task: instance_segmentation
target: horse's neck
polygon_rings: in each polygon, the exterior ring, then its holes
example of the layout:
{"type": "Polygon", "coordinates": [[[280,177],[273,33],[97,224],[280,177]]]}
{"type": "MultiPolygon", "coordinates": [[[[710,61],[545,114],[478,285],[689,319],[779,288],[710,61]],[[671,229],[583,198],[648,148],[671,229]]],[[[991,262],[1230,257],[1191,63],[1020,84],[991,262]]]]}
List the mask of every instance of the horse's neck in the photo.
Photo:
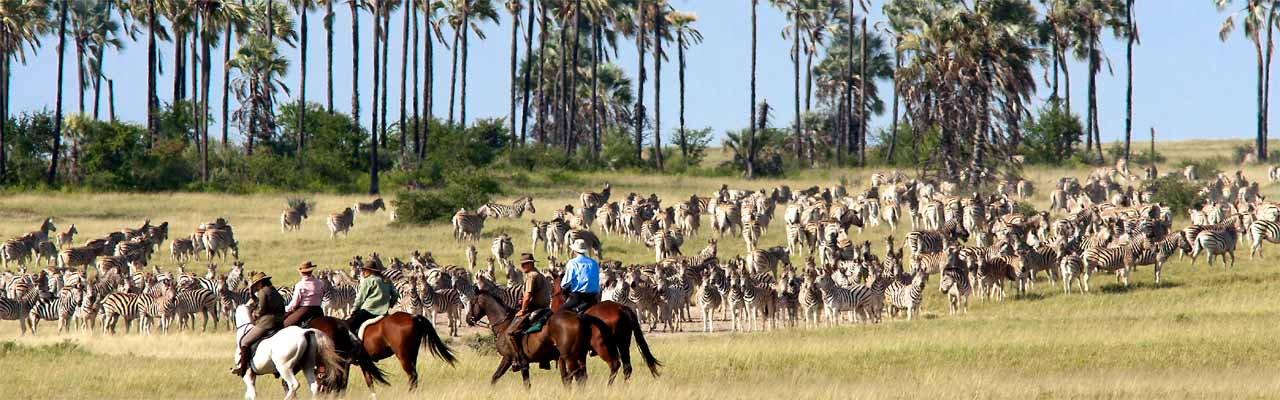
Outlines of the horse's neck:
{"type": "Polygon", "coordinates": [[[512,311],[495,298],[489,295],[488,306],[485,307],[487,316],[490,322],[491,329],[495,332],[505,332],[506,328],[510,321],[509,317],[512,311]]]}

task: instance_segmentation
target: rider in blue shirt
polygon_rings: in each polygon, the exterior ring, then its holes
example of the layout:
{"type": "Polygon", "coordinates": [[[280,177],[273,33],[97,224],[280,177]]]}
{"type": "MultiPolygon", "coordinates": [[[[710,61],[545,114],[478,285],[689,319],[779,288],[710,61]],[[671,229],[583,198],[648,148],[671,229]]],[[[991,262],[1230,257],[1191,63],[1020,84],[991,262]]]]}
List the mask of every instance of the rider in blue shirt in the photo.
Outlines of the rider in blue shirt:
{"type": "Polygon", "coordinates": [[[598,262],[586,256],[589,247],[583,239],[577,239],[569,246],[577,255],[567,262],[561,284],[566,300],[561,309],[581,314],[600,301],[600,288],[599,279],[600,271],[598,262]]]}

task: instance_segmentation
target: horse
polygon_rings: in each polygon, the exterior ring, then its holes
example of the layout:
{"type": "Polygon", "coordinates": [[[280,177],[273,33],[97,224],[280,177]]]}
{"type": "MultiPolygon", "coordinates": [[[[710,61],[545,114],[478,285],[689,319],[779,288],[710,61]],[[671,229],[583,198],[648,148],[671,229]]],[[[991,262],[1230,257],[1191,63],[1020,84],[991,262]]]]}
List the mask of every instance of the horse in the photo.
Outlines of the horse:
{"type": "MultiPolygon", "coordinates": [[[[623,370],[624,381],[629,381],[633,371],[631,360],[631,338],[634,337],[637,346],[645,362],[653,377],[660,377],[658,369],[663,364],[653,356],[645,339],[639,317],[633,309],[612,301],[602,301],[588,309],[585,314],[600,320],[610,329],[616,339],[616,343],[623,370]]],[[[553,272],[551,276],[553,283],[551,302],[551,309],[555,312],[560,311],[565,301],[565,297],[561,289],[561,274],[553,272]]]]}
{"type": "MultiPolygon", "coordinates": [[[[340,358],[337,354],[332,340],[318,330],[295,327],[288,327],[276,332],[273,336],[260,340],[254,354],[243,354],[242,357],[252,357],[249,369],[244,372],[243,379],[246,387],[245,398],[252,399],[256,398],[255,384],[256,376],[277,373],[286,385],[285,399],[293,399],[296,395],[300,385],[295,376],[300,370],[304,375],[313,396],[317,394],[321,384],[328,386],[340,379],[345,380],[340,358]],[[317,367],[324,367],[324,373],[320,375],[318,383],[316,371],[317,367]]],[[[248,305],[240,305],[235,312],[236,334],[237,343],[246,334],[252,326],[248,305]]]]}
{"type": "MultiPolygon", "coordinates": [[[[402,312],[396,312],[368,326],[365,330],[361,339],[357,339],[349,331],[345,322],[331,317],[318,317],[310,320],[309,325],[313,328],[335,337],[347,337],[339,341],[338,350],[350,357],[351,363],[361,367],[368,387],[372,389],[375,383],[388,384],[387,380],[376,362],[392,356],[396,356],[409,380],[409,391],[417,388],[419,376],[416,368],[418,353],[421,347],[426,347],[435,357],[444,361],[451,367],[455,365],[456,358],[451,349],[442,341],[431,322],[424,317],[402,312]]],[[[345,388],[345,380],[333,388],[340,390],[345,388]]]]}
{"type": "MultiPolygon", "coordinates": [[[[543,329],[539,332],[523,335],[523,349],[525,358],[531,363],[557,361],[563,385],[568,386],[573,381],[583,385],[587,377],[586,360],[589,350],[594,350],[610,367],[609,383],[613,384],[619,367],[617,346],[608,327],[595,317],[578,315],[567,311],[560,311],[552,314],[546,321],[543,329]]],[[[512,341],[501,339],[506,333],[516,311],[501,302],[496,296],[482,289],[477,289],[467,316],[467,324],[474,327],[482,318],[489,320],[489,326],[496,339],[495,345],[502,358],[490,381],[494,385],[511,367],[516,360],[515,350],[512,341]]],[[[525,387],[530,388],[529,369],[525,368],[521,372],[525,387]]]]}
{"type": "Polygon", "coordinates": [[[364,351],[364,346],[360,339],[347,328],[345,321],[329,316],[320,316],[312,319],[306,324],[312,329],[318,330],[329,336],[334,342],[337,352],[343,361],[341,365],[344,372],[342,380],[335,382],[333,386],[322,386],[321,391],[328,393],[340,393],[346,390],[347,386],[346,378],[349,374],[350,365],[355,365],[361,367],[367,386],[372,390],[375,384],[389,385],[384,372],[364,351]]]}

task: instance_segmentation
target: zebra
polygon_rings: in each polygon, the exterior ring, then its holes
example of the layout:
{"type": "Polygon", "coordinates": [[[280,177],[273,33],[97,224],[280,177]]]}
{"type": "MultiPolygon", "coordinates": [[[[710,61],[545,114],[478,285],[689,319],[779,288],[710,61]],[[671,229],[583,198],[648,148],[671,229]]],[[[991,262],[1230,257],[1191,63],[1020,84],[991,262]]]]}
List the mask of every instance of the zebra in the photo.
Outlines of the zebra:
{"type": "Polygon", "coordinates": [[[814,276],[814,271],[808,269],[802,281],[798,297],[802,313],[804,314],[806,327],[815,326],[821,323],[821,317],[823,310],[823,296],[816,284],[814,276]]]}
{"type": "Polygon", "coordinates": [[[742,223],[741,233],[746,246],[746,251],[750,253],[754,252],[762,234],[762,227],[753,220],[742,223]]]}
{"type": "Polygon", "coordinates": [[[144,239],[132,239],[117,244],[114,250],[113,256],[122,256],[131,261],[139,261],[145,264],[149,260],[152,250],[152,245],[144,239]]]}
{"type": "Polygon", "coordinates": [[[206,331],[209,320],[212,316],[214,328],[218,327],[219,321],[218,305],[219,300],[217,295],[212,291],[202,287],[179,289],[176,293],[175,300],[176,304],[175,313],[179,319],[179,329],[185,327],[190,318],[190,328],[194,331],[194,313],[200,312],[203,318],[201,332],[206,331]]]}
{"type": "Polygon", "coordinates": [[[1088,282],[1084,277],[1084,263],[1079,255],[1072,253],[1065,253],[1060,257],[1059,266],[1064,292],[1067,294],[1071,294],[1071,285],[1073,281],[1077,284],[1078,289],[1082,292],[1088,293],[1088,282]]]}
{"type": "Polygon", "coordinates": [[[25,241],[18,239],[10,239],[0,244],[0,257],[3,261],[3,266],[7,271],[10,260],[16,263],[20,267],[25,267],[31,256],[32,250],[25,241]]]}
{"type": "Polygon", "coordinates": [[[494,259],[501,260],[504,265],[510,264],[510,258],[514,252],[514,248],[511,237],[505,233],[503,233],[493,239],[490,250],[494,259]]]}
{"type": "Polygon", "coordinates": [[[714,314],[716,310],[720,309],[723,302],[723,296],[716,286],[712,279],[712,272],[709,270],[703,270],[701,283],[697,285],[697,303],[702,313],[703,331],[709,333],[714,331],[714,314]]]}
{"type": "Polygon", "coordinates": [[[73,290],[76,294],[72,296],[55,296],[47,298],[40,298],[32,305],[28,314],[29,323],[32,333],[35,334],[40,320],[54,321],[58,321],[58,333],[70,330],[71,319],[75,309],[76,303],[79,299],[79,290],[73,290]]]}
{"type": "Polygon", "coordinates": [[[1164,239],[1154,242],[1143,241],[1136,244],[1137,248],[1133,252],[1134,259],[1130,267],[1134,267],[1148,265],[1154,265],[1154,271],[1155,283],[1159,285],[1161,273],[1164,264],[1172,255],[1177,250],[1181,250],[1185,253],[1191,251],[1190,245],[1178,234],[1169,234],[1164,239]]]}
{"type": "Polygon", "coordinates": [[[283,211],[281,215],[281,228],[282,232],[295,231],[300,231],[302,220],[308,218],[308,212],[309,206],[304,202],[298,201],[296,205],[290,207],[283,211]]]}
{"type": "Polygon", "coordinates": [[[841,323],[843,313],[849,312],[854,323],[864,318],[870,322],[878,320],[878,307],[876,303],[877,298],[882,298],[883,294],[877,292],[873,287],[856,284],[849,288],[838,286],[833,278],[833,269],[825,268],[817,278],[815,284],[822,297],[822,307],[824,311],[824,318],[829,326],[841,323]]]}
{"type": "Polygon", "coordinates": [[[1201,251],[1208,251],[1208,264],[1212,266],[1213,257],[1217,255],[1225,257],[1229,255],[1230,259],[1229,267],[1234,267],[1235,258],[1234,254],[1239,235],[1239,232],[1233,227],[1220,231],[1207,230],[1199,232],[1196,236],[1191,255],[1193,266],[1201,251]]]}
{"type": "Polygon", "coordinates": [[[56,265],[58,257],[58,249],[51,241],[42,241],[35,245],[34,249],[36,265],[42,264],[44,260],[48,259],[48,265],[56,265]]]}
{"type": "Polygon", "coordinates": [[[1088,287],[1089,280],[1094,271],[1114,272],[1117,276],[1117,280],[1122,281],[1124,287],[1128,289],[1130,269],[1127,264],[1134,258],[1132,252],[1137,251],[1137,244],[1123,247],[1089,248],[1082,253],[1085,287],[1088,287]]]}
{"type": "Polygon", "coordinates": [[[57,236],[57,247],[69,246],[73,243],[74,237],[78,232],[75,224],[71,224],[67,231],[59,233],[57,236]]]}
{"type": "Polygon", "coordinates": [[[354,212],[352,208],[349,207],[338,213],[331,213],[327,220],[327,226],[331,234],[331,239],[336,237],[337,233],[342,233],[344,237],[347,237],[351,228],[354,224],[354,212]]]}
{"type": "Polygon", "coordinates": [[[725,311],[730,317],[732,322],[731,329],[736,332],[739,328],[739,324],[740,318],[745,324],[746,315],[747,311],[743,288],[741,281],[734,276],[737,272],[732,272],[727,279],[728,283],[722,291],[722,296],[727,304],[725,311]]]}
{"type": "Polygon", "coordinates": [[[659,318],[659,304],[661,297],[658,288],[650,281],[641,275],[640,269],[633,265],[628,273],[627,282],[630,288],[628,292],[628,300],[632,303],[636,305],[636,310],[639,316],[650,323],[649,331],[652,332],[656,329],[659,318]]]}
{"type": "Polygon", "coordinates": [[[477,209],[477,213],[490,218],[521,218],[526,211],[536,214],[537,212],[531,196],[524,196],[514,201],[511,205],[507,205],[496,203],[488,203],[477,209]]]}
{"type": "Polygon", "coordinates": [[[758,249],[753,252],[747,254],[746,263],[748,269],[752,274],[756,274],[768,271],[776,272],[779,265],[787,266],[791,266],[790,252],[785,247],[779,246],[775,246],[767,249],[758,249]]]}
{"type": "Polygon", "coordinates": [[[339,272],[329,271],[329,287],[322,299],[322,307],[326,315],[343,315],[343,317],[349,316],[355,297],[357,287],[339,272]]]}
{"type": "Polygon", "coordinates": [[[666,332],[671,332],[682,331],[680,312],[685,308],[687,298],[682,288],[682,283],[679,277],[673,278],[659,278],[656,288],[657,294],[659,299],[658,304],[658,319],[664,326],[666,332]]]}
{"type": "Polygon", "coordinates": [[[934,253],[942,251],[947,245],[956,243],[958,241],[967,241],[970,233],[961,225],[959,221],[952,220],[947,222],[940,228],[933,230],[917,230],[908,233],[905,238],[905,243],[907,247],[911,249],[913,255],[934,253]]]}
{"type": "Polygon", "coordinates": [[[1248,229],[1250,244],[1250,258],[1252,259],[1255,254],[1260,258],[1262,255],[1262,249],[1263,241],[1274,243],[1280,243],[1280,223],[1258,219],[1249,224],[1248,229]]]}
{"type": "Polygon", "coordinates": [[[603,259],[603,255],[602,251],[603,247],[602,243],[598,236],[589,230],[581,229],[572,229],[565,233],[563,243],[571,244],[580,239],[586,243],[588,250],[594,252],[596,259],[603,259]]]}
{"type": "Polygon", "coordinates": [[[582,192],[579,198],[581,206],[585,209],[595,208],[608,203],[611,193],[611,186],[609,183],[605,183],[601,192],[582,192]]]}
{"type": "Polygon", "coordinates": [[[206,229],[202,235],[201,240],[208,259],[211,260],[217,255],[221,255],[221,259],[225,262],[228,249],[233,259],[238,260],[238,244],[230,227],[206,229]]]}
{"type": "Polygon", "coordinates": [[[885,294],[887,302],[890,307],[890,316],[896,316],[898,309],[906,310],[907,320],[913,319],[913,313],[919,314],[922,300],[924,287],[927,283],[928,277],[928,272],[923,269],[918,269],[912,274],[909,282],[904,282],[899,279],[894,279],[886,289],[885,294]]]}
{"type": "Polygon", "coordinates": [[[172,256],[173,261],[179,265],[184,265],[191,260],[197,258],[197,254],[194,243],[190,238],[175,238],[170,244],[171,258],[172,256]]]}
{"type": "Polygon", "coordinates": [[[448,319],[448,324],[450,332],[450,336],[454,337],[459,336],[457,332],[460,325],[462,311],[466,306],[464,303],[462,293],[456,289],[449,289],[439,290],[428,288],[424,293],[419,293],[420,297],[424,303],[424,308],[432,310],[432,314],[445,313],[448,319]]]}
{"type": "Polygon", "coordinates": [[[386,210],[385,204],[383,198],[378,198],[369,203],[356,202],[353,207],[352,207],[362,215],[367,215],[375,213],[378,210],[386,210]]]}
{"type": "Polygon", "coordinates": [[[474,214],[469,212],[464,208],[456,212],[452,218],[453,236],[456,241],[464,240],[473,241],[479,239],[480,233],[483,228],[486,216],[482,214],[474,214]]]}
{"type": "MultiPolygon", "coordinates": [[[[109,333],[114,335],[116,332],[116,325],[120,320],[124,321],[126,334],[128,333],[135,319],[139,319],[142,309],[140,305],[145,302],[143,298],[150,299],[146,295],[135,293],[123,293],[117,292],[109,294],[102,299],[101,305],[103,317],[103,333],[109,333]]],[[[139,322],[139,329],[141,329],[141,322],[139,322]]]]}
{"type": "MultiPolygon", "coordinates": [[[[32,300],[28,299],[19,299],[0,296],[0,320],[15,320],[19,321],[21,333],[24,336],[30,326],[29,316],[31,311],[32,300]]],[[[35,328],[31,327],[33,335],[35,328]]]]}
{"type": "Polygon", "coordinates": [[[554,219],[547,222],[543,228],[543,232],[542,237],[545,242],[545,251],[549,254],[564,254],[569,243],[564,242],[569,229],[568,225],[562,219],[554,219]]]}
{"type": "Polygon", "coordinates": [[[939,290],[947,296],[949,305],[950,314],[955,314],[960,310],[967,314],[968,310],[968,298],[971,292],[971,288],[968,273],[961,268],[953,267],[948,267],[943,269],[940,278],[940,283],[939,290]]]}

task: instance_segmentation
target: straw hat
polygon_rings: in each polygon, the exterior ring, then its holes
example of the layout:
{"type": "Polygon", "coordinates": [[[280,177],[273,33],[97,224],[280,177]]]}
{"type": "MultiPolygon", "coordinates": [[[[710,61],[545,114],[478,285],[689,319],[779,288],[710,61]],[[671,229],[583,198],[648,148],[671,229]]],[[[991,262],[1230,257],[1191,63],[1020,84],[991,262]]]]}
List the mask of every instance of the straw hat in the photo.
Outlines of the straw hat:
{"type": "Polygon", "coordinates": [[[529,253],[522,253],[520,258],[519,265],[523,266],[527,264],[531,264],[536,265],[536,262],[533,255],[529,253]]]}
{"type": "Polygon", "coordinates": [[[570,249],[576,253],[583,254],[587,253],[588,249],[587,243],[582,239],[577,239],[570,245],[570,249]]]}
{"type": "Polygon", "coordinates": [[[316,267],[312,262],[307,261],[300,264],[297,268],[298,273],[308,274],[314,271],[316,267]]]}
{"type": "Polygon", "coordinates": [[[265,281],[270,281],[271,277],[263,272],[256,272],[250,275],[248,287],[252,287],[260,282],[265,281]]]}

